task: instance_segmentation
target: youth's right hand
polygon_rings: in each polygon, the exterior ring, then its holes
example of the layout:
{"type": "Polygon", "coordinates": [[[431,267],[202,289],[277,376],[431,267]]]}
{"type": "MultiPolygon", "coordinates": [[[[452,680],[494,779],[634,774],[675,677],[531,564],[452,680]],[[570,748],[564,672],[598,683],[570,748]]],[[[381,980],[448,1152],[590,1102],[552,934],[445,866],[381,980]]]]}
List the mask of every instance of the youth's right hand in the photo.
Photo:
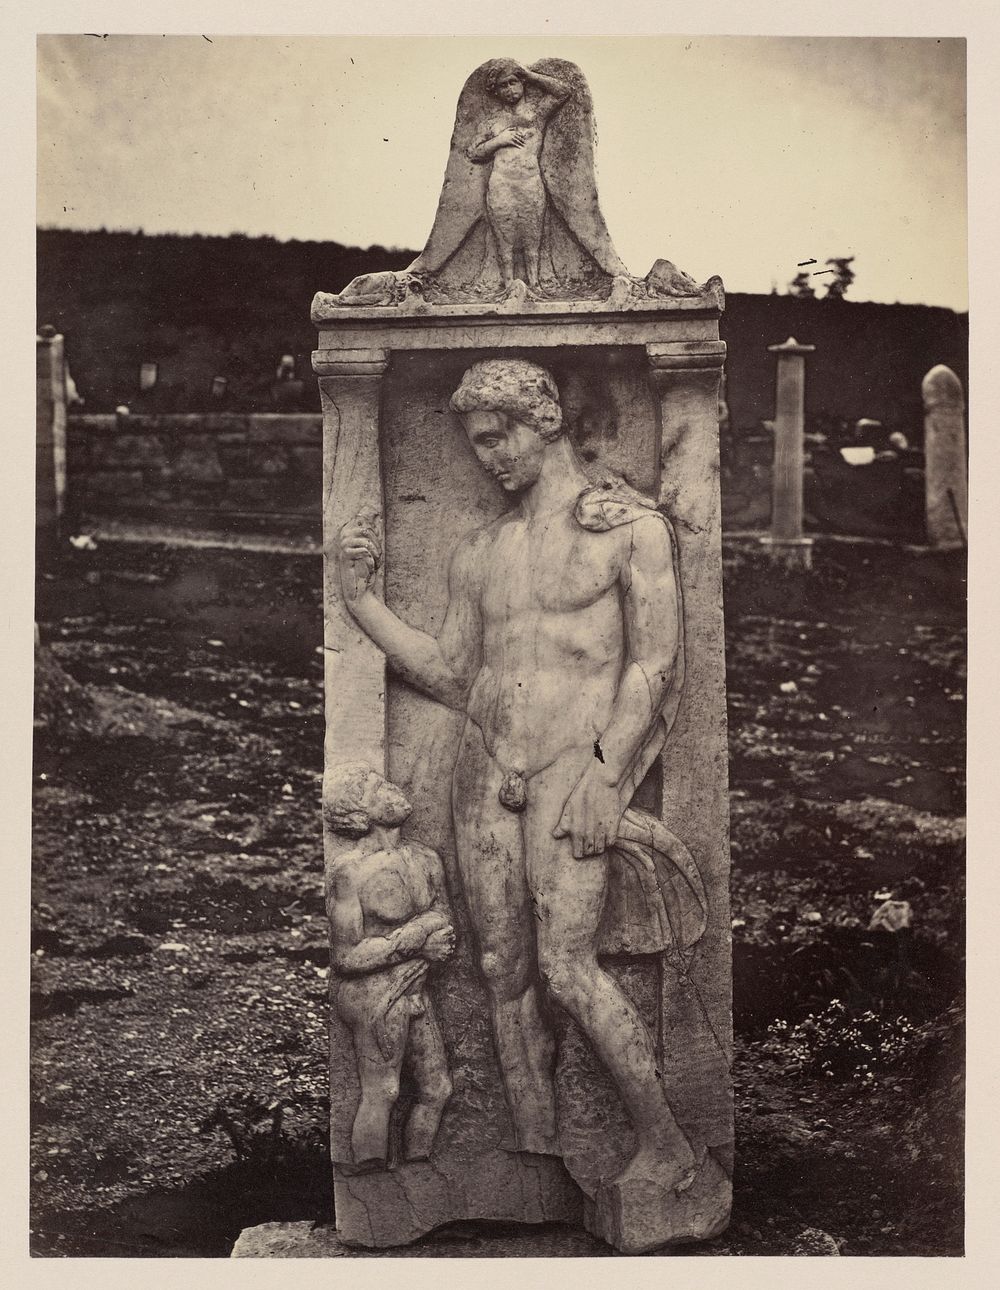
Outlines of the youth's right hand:
{"type": "Polygon", "coordinates": [[[520,148],[524,146],[527,140],[527,134],[522,130],[515,127],[511,127],[497,136],[499,141],[506,146],[512,146],[520,148]]]}
{"type": "Polygon", "coordinates": [[[342,527],[340,534],[339,563],[342,590],[345,600],[349,606],[355,603],[366,593],[373,589],[377,570],[382,561],[382,546],[377,530],[378,513],[370,510],[360,513],[342,527]]]}

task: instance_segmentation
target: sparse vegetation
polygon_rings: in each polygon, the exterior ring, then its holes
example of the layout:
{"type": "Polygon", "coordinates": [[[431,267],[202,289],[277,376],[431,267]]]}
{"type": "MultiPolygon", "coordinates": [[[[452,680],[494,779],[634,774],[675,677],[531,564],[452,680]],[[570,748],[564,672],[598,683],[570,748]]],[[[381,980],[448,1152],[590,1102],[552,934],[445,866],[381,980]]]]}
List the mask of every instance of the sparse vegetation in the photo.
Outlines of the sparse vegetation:
{"type": "MultiPolygon", "coordinates": [[[[101,722],[65,720],[57,705],[40,708],[35,753],[33,1177],[33,1248],[39,1256],[226,1256],[241,1227],[277,1219],[330,1219],[332,1200],[326,1151],[328,970],[318,807],[322,751],[321,580],[318,559],[126,546],[74,551],[40,583],[38,617],[53,665],[41,681],[65,674],[101,722]]],[[[964,585],[960,554],[919,559],[896,550],[819,545],[814,575],[779,578],[753,553],[730,548],[725,563],[731,755],[738,1163],[733,1227],[701,1254],[790,1254],[804,1228],[830,1233],[846,1255],[936,1255],[961,1253],[964,720],[964,585]],[[912,928],[869,932],[872,913],[886,897],[910,902],[912,928]]]]}

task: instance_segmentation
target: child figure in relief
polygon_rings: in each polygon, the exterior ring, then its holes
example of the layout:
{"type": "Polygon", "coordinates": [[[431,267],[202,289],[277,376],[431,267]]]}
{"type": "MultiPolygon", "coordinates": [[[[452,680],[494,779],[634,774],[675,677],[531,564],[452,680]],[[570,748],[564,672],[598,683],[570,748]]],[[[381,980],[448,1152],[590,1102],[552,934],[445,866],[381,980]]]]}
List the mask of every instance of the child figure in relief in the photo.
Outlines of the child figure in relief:
{"type": "Polygon", "coordinates": [[[428,1160],[451,1087],[444,1044],[425,978],[433,964],[446,961],[454,953],[455,939],[440,858],[432,849],[400,840],[400,827],[413,809],[401,790],[364,763],[348,763],[328,771],[324,791],[324,812],[328,829],[355,842],[338,856],[327,870],[327,906],[332,932],[332,964],[335,974],[334,1001],[353,1038],[361,1096],[352,1130],[352,1158],[356,1172],[385,1168],[389,1162],[389,1122],[399,1094],[404,1057],[409,1060],[417,1093],[403,1132],[405,1160],[428,1160]]]}
{"type": "Polygon", "coordinates": [[[469,159],[478,164],[492,163],[486,193],[486,211],[495,242],[504,287],[508,289],[520,274],[516,270],[523,265],[523,277],[532,292],[539,292],[540,259],[547,195],[539,162],[547,121],[570,97],[571,89],[555,78],[529,71],[510,59],[497,59],[489,66],[486,77],[487,90],[500,102],[500,110],[486,122],[483,137],[468,150],[469,159]],[[525,85],[537,86],[542,92],[541,98],[529,100],[525,92],[525,85]]]}

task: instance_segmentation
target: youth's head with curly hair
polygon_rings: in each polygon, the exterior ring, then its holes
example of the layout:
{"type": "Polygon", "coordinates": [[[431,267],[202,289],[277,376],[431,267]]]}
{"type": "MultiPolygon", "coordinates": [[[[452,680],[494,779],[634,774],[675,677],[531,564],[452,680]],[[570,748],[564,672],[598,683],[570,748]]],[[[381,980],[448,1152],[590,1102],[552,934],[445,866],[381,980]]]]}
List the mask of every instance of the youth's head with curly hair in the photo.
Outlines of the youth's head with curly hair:
{"type": "Polygon", "coordinates": [[[501,413],[531,427],[546,442],[552,442],[563,433],[562,414],[557,387],[551,374],[540,365],[521,359],[488,359],[475,364],[467,370],[450,401],[451,409],[462,415],[477,411],[501,413]]]}
{"type": "Polygon", "coordinates": [[[518,493],[532,486],[539,477],[547,457],[557,444],[564,443],[562,415],[557,387],[550,373],[537,364],[521,359],[491,359],[477,363],[468,369],[450,401],[451,408],[460,415],[470,444],[484,470],[495,478],[507,493],[518,493]]]}

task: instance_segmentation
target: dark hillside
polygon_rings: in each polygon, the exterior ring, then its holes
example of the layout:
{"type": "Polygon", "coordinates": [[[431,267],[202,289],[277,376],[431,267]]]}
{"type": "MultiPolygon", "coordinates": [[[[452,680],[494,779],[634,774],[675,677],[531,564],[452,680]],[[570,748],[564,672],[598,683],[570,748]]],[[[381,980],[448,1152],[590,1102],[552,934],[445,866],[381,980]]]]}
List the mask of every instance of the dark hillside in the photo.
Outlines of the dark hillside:
{"type": "MultiPolygon", "coordinates": [[[[213,376],[227,376],[235,409],[244,411],[268,410],[268,390],[281,354],[294,354],[297,374],[308,378],[315,333],[309,322],[309,305],[316,290],[337,290],[359,272],[406,267],[414,252],[344,247],[336,243],[280,242],[269,238],[184,236],[42,230],[38,234],[38,322],[54,324],[66,337],[71,370],[88,412],[110,411],[120,402],[132,403],[137,392],[139,367],[142,362],[158,363],[157,411],[196,411],[208,406],[213,376]]],[[[311,389],[308,408],[318,410],[318,397],[311,389]]]]}
{"type": "MultiPolygon", "coordinates": [[[[143,411],[197,411],[209,405],[212,377],[227,376],[232,410],[257,411],[269,409],[269,388],[282,353],[295,355],[297,375],[307,380],[303,410],[319,410],[309,366],[316,335],[309,321],[309,305],[316,290],[338,290],[359,273],[406,267],[413,251],[346,247],[334,242],[280,242],[271,238],[180,236],[50,230],[38,232],[38,324],[51,323],[66,336],[69,362],[88,412],[110,411],[121,401],[135,408],[140,363],[158,363],[156,396],[143,399],[143,411]]],[[[937,307],[730,294],[720,330],[728,345],[728,394],[733,428],[749,428],[773,413],[774,360],[766,348],[791,336],[818,347],[808,367],[807,410],[811,416],[853,419],[867,415],[904,430],[914,443],[921,440],[920,381],[931,365],[946,363],[967,383],[968,316],[937,307]]]]}

